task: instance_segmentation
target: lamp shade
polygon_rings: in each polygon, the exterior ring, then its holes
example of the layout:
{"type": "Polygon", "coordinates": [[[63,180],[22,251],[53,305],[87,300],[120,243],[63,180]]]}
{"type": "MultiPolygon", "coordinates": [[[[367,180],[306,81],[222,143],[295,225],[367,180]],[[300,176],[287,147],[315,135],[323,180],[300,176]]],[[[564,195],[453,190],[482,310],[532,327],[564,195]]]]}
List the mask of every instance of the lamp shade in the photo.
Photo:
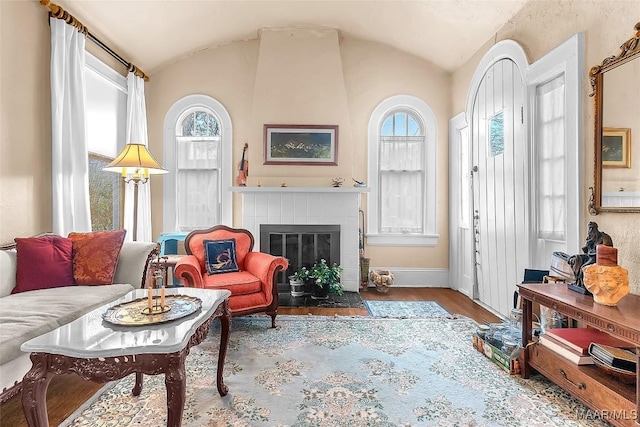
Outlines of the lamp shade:
{"type": "Polygon", "coordinates": [[[136,143],[128,143],[116,158],[102,170],[120,173],[144,173],[144,175],[151,174],[163,174],[168,173],[153,157],[144,144],[136,143]]]}

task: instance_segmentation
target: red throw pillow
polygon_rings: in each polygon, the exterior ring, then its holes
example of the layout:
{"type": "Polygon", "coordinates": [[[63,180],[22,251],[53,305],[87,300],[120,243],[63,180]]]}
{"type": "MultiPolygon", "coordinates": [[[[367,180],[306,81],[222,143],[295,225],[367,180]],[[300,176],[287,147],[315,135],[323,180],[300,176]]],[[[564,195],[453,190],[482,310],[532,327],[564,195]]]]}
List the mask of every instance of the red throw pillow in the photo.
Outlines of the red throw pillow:
{"type": "Polygon", "coordinates": [[[67,236],[73,241],[73,277],[77,285],[103,285],[112,284],[121,248],[123,244],[126,230],[116,230],[112,231],[81,233],[71,233],[67,236]]]}
{"type": "Polygon", "coordinates": [[[14,293],[74,285],[72,250],[72,240],[59,236],[44,236],[29,238],[15,238],[17,254],[16,285],[12,292],[14,293]]]}

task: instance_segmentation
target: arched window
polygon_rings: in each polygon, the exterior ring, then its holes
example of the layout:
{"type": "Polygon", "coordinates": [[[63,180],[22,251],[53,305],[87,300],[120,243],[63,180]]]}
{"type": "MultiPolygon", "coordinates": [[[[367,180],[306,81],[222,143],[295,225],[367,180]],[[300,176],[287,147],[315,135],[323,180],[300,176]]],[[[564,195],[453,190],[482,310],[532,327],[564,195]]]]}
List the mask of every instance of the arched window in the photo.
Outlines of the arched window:
{"type": "Polygon", "coordinates": [[[181,231],[208,228],[218,224],[231,224],[231,198],[229,189],[231,181],[231,128],[229,116],[224,108],[217,101],[203,95],[193,95],[184,98],[172,106],[165,119],[165,143],[164,147],[165,167],[170,170],[170,174],[166,176],[164,188],[164,217],[163,224],[164,232],[181,231]]]}
{"type": "Polygon", "coordinates": [[[423,101],[411,96],[401,95],[389,98],[381,103],[372,114],[369,125],[369,155],[371,192],[368,199],[369,225],[368,243],[372,245],[435,245],[437,241],[435,214],[436,196],[435,186],[436,150],[436,125],[435,118],[430,108],[423,101]]]}

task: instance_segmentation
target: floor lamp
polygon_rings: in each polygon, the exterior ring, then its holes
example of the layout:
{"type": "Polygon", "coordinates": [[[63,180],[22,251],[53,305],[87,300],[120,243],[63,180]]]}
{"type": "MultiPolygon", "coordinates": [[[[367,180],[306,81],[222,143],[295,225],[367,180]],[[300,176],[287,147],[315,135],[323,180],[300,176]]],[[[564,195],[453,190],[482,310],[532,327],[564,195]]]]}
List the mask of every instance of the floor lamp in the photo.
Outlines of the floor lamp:
{"type": "Polygon", "coordinates": [[[168,173],[153,157],[144,144],[136,143],[128,143],[116,158],[102,170],[113,172],[120,173],[125,183],[133,182],[134,184],[133,241],[137,241],[138,187],[139,184],[145,184],[148,180],[150,174],[163,174],[168,173]]]}

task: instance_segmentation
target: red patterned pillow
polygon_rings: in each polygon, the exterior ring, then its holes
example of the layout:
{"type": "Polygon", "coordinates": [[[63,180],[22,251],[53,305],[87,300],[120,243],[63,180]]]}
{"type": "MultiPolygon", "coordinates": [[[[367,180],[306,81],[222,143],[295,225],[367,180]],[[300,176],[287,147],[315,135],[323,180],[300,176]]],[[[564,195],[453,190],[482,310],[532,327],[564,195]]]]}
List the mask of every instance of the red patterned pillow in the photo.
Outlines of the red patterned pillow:
{"type": "Polygon", "coordinates": [[[43,236],[30,238],[15,238],[17,254],[16,285],[12,292],[14,293],[74,285],[72,251],[72,240],[59,236],[43,236]]]}
{"type": "Polygon", "coordinates": [[[116,230],[112,231],[83,233],[70,233],[68,237],[73,241],[73,276],[77,285],[103,285],[112,284],[121,248],[123,244],[126,230],[116,230]]]}

